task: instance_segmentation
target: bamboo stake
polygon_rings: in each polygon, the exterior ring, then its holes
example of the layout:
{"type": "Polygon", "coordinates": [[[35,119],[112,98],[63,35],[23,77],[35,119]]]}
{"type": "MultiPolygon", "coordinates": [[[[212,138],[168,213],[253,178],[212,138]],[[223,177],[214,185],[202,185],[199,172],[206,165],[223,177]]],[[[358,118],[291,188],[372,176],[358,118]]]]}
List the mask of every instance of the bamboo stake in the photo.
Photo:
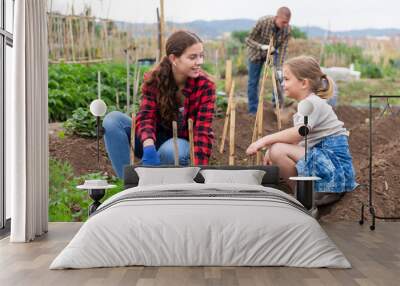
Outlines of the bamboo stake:
{"type": "Polygon", "coordinates": [[[128,45],[125,51],[126,51],[126,70],[127,74],[126,85],[126,111],[129,112],[130,104],[130,85],[129,81],[130,75],[129,56],[129,49],[128,45]]]}
{"type": "Polygon", "coordinates": [[[69,34],[68,25],[68,20],[67,18],[60,24],[63,25],[59,28],[61,28],[63,37],[62,41],[62,45],[60,49],[60,56],[65,58],[69,58],[70,48],[68,44],[68,37],[69,39],[68,32],[69,34]]]}
{"type": "Polygon", "coordinates": [[[265,85],[266,78],[268,77],[269,66],[270,62],[270,58],[271,56],[269,51],[272,49],[273,42],[273,38],[271,38],[268,49],[267,54],[266,60],[264,64],[261,86],[259,93],[259,103],[257,109],[256,118],[254,126],[252,139],[252,143],[256,140],[256,136],[258,128],[258,123],[259,125],[260,120],[263,121],[263,116],[260,116],[260,113],[263,113],[263,97],[265,85]]]}
{"type": "Polygon", "coordinates": [[[68,17],[68,21],[70,38],[71,48],[72,56],[72,60],[75,61],[75,50],[74,43],[73,30],[72,19],[68,17]]]}
{"type": "Polygon", "coordinates": [[[138,92],[139,87],[140,75],[140,70],[138,62],[138,52],[136,48],[135,49],[135,69],[133,79],[133,106],[136,102],[136,100],[138,92]]]}
{"type": "Polygon", "coordinates": [[[165,40],[164,35],[165,29],[164,6],[164,0],[160,0],[160,43],[161,47],[160,54],[160,60],[162,59],[165,54],[164,48],[165,46],[165,40]]]}
{"type": "Polygon", "coordinates": [[[231,89],[232,81],[232,62],[230,59],[226,61],[225,78],[225,93],[228,94],[231,89]]]}
{"type": "Polygon", "coordinates": [[[194,157],[194,147],[193,130],[193,121],[190,117],[188,120],[189,142],[190,146],[190,155],[191,165],[194,166],[195,166],[194,157]]]}
{"type": "Polygon", "coordinates": [[[82,59],[80,58],[85,58],[85,48],[83,44],[84,44],[82,40],[83,38],[82,19],[80,18],[76,21],[75,22],[77,26],[78,26],[75,40],[77,43],[77,58],[82,59]]]}
{"type": "MultiPolygon", "coordinates": [[[[261,108],[258,120],[257,133],[257,139],[259,139],[262,137],[263,125],[263,108],[261,108]]],[[[261,163],[261,158],[262,156],[261,151],[258,151],[256,155],[256,165],[260,165],[261,163]]],[[[261,104],[262,107],[263,105],[263,97],[260,98],[261,104]]]]}
{"type": "Polygon", "coordinates": [[[85,19],[84,21],[85,25],[84,29],[85,35],[85,40],[87,51],[88,56],[88,60],[92,60],[91,52],[90,39],[89,32],[89,28],[88,19],[85,19]]]}
{"type": "Polygon", "coordinates": [[[177,139],[178,141],[177,122],[175,121],[172,122],[173,131],[173,135],[174,153],[174,158],[175,166],[179,166],[179,153],[178,144],[177,139]]]}
{"type": "Polygon", "coordinates": [[[158,33],[157,37],[158,43],[158,52],[156,56],[156,62],[159,62],[161,59],[162,50],[161,39],[161,26],[160,17],[159,8],[156,8],[157,20],[158,33]]]}
{"type": "Polygon", "coordinates": [[[219,79],[219,68],[218,64],[219,60],[219,52],[218,47],[215,51],[215,78],[218,79],[219,79]]]}
{"type": "Polygon", "coordinates": [[[53,18],[51,18],[52,12],[52,0],[50,0],[50,6],[48,19],[47,23],[48,35],[49,42],[48,40],[49,52],[49,58],[53,58],[53,18]]]}
{"type": "Polygon", "coordinates": [[[231,112],[231,107],[233,99],[234,93],[235,83],[233,80],[232,83],[228,99],[228,104],[227,108],[226,113],[223,130],[223,135],[222,135],[220,147],[219,152],[222,154],[224,150],[224,147],[228,130],[228,126],[231,112]]]}
{"type": "Polygon", "coordinates": [[[260,118],[260,113],[262,109],[263,111],[263,96],[265,84],[265,81],[268,75],[268,65],[266,62],[264,65],[262,79],[261,85],[259,93],[259,99],[256,116],[253,130],[252,143],[256,141],[257,135],[258,125],[260,118]]]}
{"type": "MultiPolygon", "coordinates": [[[[270,69],[270,56],[271,58],[270,52],[272,48],[273,42],[273,37],[270,41],[269,46],[267,52],[267,57],[264,66],[262,79],[261,86],[259,94],[259,102],[254,126],[252,139],[252,143],[256,141],[256,139],[260,139],[262,137],[263,125],[263,107],[265,82],[267,77],[268,77],[268,73],[270,69]]],[[[258,151],[256,155],[256,164],[259,165],[261,164],[261,159],[262,155],[261,151],[258,151]]]]}
{"type": "Polygon", "coordinates": [[[93,47],[94,45],[93,57],[96,57],[97,55],[97,45],[95,29],[96,22],[94,18],[92,21],[91,30],[91,36],[92,40],[91,40],[93,47]]]}
{"type": "Polygon", "coordinates": [[[120,92],[116,91],[116,106],[118,110],[120,109],[119,102],[119,93],[120,92]]]}
{"type": "Polygon", "coordinates": [[[134,111],[131,116],[132,118],[131,135],[131,146],[130,151],[131,149],[130,156],[130,165],[132,165],[132,167],[135,163],[135,135],[136,117],[134,111]]]}
{"type": "Polygon", "coordinates": [[[109,56],[109,43],[107,27],[107,22],[105,21],[104,20],[102,24],[103,28],[104,38],[104,42],[105,54],[108,59],[109,56]]]}
{"type": "Polygon", "coordinates": [[[236,99],[232,98],[231,106],[230,125],[230,137],[229,156],[229,165],[234,165],[235,159],[235,123],[236,105],[235,100],[236,99]]]}
{"type": "Polygon", "coordinates": [[[276,71],[274,66],[272,69],[272,71],[271,75],[273,84],[275,103],[275,108],[277,120],[278,130],[280,131],[282,127],[281,120],[280,108],[280,104],[278,95],[278,91],[276,83],[276,71]]]}
{"type": "Polygon", "coordinates": [[[98,99],[101,99],[101,73],[102,72],[98,71],[98,99]]]}

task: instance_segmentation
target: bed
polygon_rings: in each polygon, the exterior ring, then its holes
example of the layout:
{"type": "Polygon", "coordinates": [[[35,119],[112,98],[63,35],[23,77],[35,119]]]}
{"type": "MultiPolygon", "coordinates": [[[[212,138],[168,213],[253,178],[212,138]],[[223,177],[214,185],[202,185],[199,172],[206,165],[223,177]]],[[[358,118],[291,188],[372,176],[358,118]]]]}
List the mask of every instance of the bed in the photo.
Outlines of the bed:
{"type": "MultiPolygon", "coordinates": [[[[163,183],[155,183],[148,185],[140,185],[139,180],[146,181],[145,176],[140,179],[138,175],[143,169],[129,167],[125,169],[125,190],[106,200],[84,224],[72,240],[50,265],[50,269],[112,267],[136,265],[153,266],[273,266],[351,268],[350,264],[343,254],[330,239],[318,223],[301,204],[291,196],[279,190],[279,169],[273,166],[234,167],[219,166],[221,167],[202,167],[191,182],[169,183],[171,175],[165,176],[163,183]],[[251,182],[238,183],[234,180],[243,180],[240,176],[252,170],[263,171],[258,185],[251,182]],[[232,182],[218,183],[221,176],[215,172],[211,178],[206,170],[223,170],[227,172],[238,171],[231,177],[232,182]],[[204,179],[206,173],[208,178],[204,179]]],[[[152,182],[161,176],[150,176],[146,178],[152,182]]],[[[144,172],[155,172],[150,168],[144,172]]]]}

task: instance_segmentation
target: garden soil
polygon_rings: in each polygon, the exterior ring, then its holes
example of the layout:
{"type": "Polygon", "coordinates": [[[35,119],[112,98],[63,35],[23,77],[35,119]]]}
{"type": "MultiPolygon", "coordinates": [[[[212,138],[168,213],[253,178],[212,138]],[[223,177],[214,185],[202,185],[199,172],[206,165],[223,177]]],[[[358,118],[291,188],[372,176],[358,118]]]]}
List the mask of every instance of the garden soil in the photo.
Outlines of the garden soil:
{"type": "MultiPolygon", "coordinates": [[[[378,110],[374,112],[373,157],[372,185],[374,205],[379,216],[400,216],[400,112],[393,112],[389,114],[382,114],[378,110]]],[[[114,176],[112,168],[107,156],[102,139],[100,143],[100,165],[97,161],[97,143],[95,139],[90,139],[73,136],[60,136],[61,124],[57,123],[51,123],[49,131],[49,151],[52,158],[68,161],[73,167],[76,176],[88,173],[101,171],[114,176]]],[[[350,146],[357,177],[357,182],[361,184],[368,184],[369,172],[369,134],[368,109],[363,109],[347,106],[339,106],[336,111],[340,120],[344,122],[346,127],[350,132],[350,146]]],[[[346,194],[337,204],[320,208],[321,221],[359,221],[361,202],[367,203],[368,189],[361,187],[352,192],[346,194]]],[[[238,105],[236,113],[236,132],[235,136],[236,158],[235,165],[247,165],[252,164],[253,160],[248,158],[245,154],[246,147],[250,144],[255,117],[247,114],[246,105],[238,105]]],[[[215,142],[210,163],[214,165],[224,165],[228,164],[229,140],[225,144],[225,150],[223,154],[218,153],[224,122],[224,118],[215,118],[213,125],[215,136],[215,142]]],[[[276,117],[270,105],[267,105],[264,112],[264,133],[268,134],[277,131],[276,117]]],[[[291,116],[296,106],[286,107],[283,115],[284,119],[283,127],[289,127],[291,123],[291,116]]]]}

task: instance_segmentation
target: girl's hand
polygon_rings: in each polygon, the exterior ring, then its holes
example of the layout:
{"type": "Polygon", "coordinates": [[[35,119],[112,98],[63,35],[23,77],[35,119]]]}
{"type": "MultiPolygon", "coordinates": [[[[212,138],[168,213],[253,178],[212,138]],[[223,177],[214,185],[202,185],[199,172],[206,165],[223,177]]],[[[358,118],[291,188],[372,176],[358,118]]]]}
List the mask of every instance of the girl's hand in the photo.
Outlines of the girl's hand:
{"type": "Polygon", "coordinates": [[[263,161],[264,165],[272,165],[272,162],[269,155],[269,150],[267,150],[264,157],[263,161]]]}
{"type": "Polygon", "coordinates": [[[253,155],[261,148],[263,147],[261,146],[260,145],[259,141],[257,141],[253,143],[247,148],[246,153],[248,155],[253,155]]]}

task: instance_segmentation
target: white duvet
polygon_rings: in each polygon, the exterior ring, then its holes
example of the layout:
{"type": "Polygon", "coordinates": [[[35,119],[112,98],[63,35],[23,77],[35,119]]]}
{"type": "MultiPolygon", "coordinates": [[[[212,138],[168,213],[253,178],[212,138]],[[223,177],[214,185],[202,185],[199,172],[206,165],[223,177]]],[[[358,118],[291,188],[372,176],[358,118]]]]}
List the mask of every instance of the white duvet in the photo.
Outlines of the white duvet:
{"type": "Polygon", "coordinates": [[[98,213],[89,218],[72,240],[50,265],[50,269],[108,267],[135,265],[156,266],[280,266],[351,268],[350,264],[341,252],[330,239],[315,219],[306,213],[295,199],[276,189],[253,185],[223,184],[195,184],[189,184],[137,187],[125,190],[106,200],[98,209],[98,213]],[[181,196],[177,195],[170,197],[134,197],[157,191],[162,193],[174,190],[204,193],[211,192],[245,192],[240,197],[232,196],[181,196]],[[252,196],[250,191],[264,191],[266,196],[252,196]],[[135,198],[120,199],[131,195],[135,198]],[[250,194],[246,198],[246,190],[250,194]]]}

